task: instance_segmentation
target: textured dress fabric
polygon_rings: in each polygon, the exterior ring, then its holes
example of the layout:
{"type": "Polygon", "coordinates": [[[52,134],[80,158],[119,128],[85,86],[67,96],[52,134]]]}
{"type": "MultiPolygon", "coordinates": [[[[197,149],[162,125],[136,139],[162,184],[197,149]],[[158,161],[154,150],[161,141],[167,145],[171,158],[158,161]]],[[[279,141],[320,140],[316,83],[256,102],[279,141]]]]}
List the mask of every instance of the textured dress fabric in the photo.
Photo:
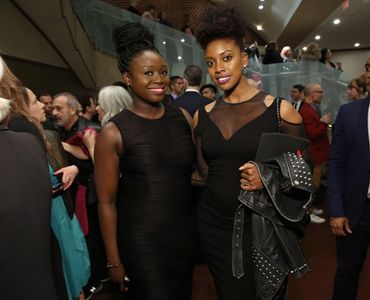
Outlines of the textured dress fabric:
{"type": "Polygon", "coordinates": [[[232,236],[235,212],[239,205],[238,196],[240,189],[240,174],[239,167],[250,160],[254,160],[261,134],[265,132],[279,132],[279,102],[275,99],[271,105],[267,107],[264,101],[266,95],[261,91],[249,100],[234,104],[228,103],[221,99],[217,100],[211,111],[207,113],[204,108],[199,111],[199,119],[195,134],[198,153],[201,152],[208,169],[208,175],[198,213],[200,237],[205,254],[207,263],[214,278],[219,298],[226,300],[232,299],[237,300],[254,299],[253,282],[253,266],[251,258],[251,212],[246,209],[243,234],[243,256],[245,275],[238,279],[233,277],[231,264],[232,236]]]}
{"type": "Polygon", "coordinates": [[[161,118],[152,120],[143,118],[128,110],[124,110],[111,119],[121,133],[124,152],[120,158],[120,168],[121,174],[117,207],[117,236],[120,254],[128,276],[130,280],[130,285],[138,299],[155,300],[191,299],[192,274],[197,238],[195,210],[192,200],[191,177],[191,170],[195,157],[195,150],[191,134],[191,130],[182,112],[178,108],[167,106],[161,118]]]}

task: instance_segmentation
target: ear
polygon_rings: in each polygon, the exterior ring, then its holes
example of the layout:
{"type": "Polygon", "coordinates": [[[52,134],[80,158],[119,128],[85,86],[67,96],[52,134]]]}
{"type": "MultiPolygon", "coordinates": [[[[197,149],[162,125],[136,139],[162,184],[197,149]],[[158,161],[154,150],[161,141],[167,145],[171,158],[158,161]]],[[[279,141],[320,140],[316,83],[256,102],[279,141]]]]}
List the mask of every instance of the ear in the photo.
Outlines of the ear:
{"type": "Polygon", "coordinates": [[[244,68],[248,65],[249,57],[248,59],[248,54],[244,51],[242,51],[241,56],[242,56],[242,60],[243,68],[244,68]]]}
{"type": "Polygon", "coordinates": [[[123,82],[128,86],[130,86],[131,82],[129,73],[127,72],[125,72],[122,74],[123,78],[123,82]]]}

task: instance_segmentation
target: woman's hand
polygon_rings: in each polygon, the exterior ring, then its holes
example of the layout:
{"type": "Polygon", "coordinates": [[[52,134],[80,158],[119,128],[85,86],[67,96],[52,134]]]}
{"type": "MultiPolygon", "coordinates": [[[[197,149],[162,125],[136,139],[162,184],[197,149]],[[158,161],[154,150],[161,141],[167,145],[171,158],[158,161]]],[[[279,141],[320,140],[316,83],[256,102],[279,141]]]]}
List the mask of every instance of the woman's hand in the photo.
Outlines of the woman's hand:
{"type": "Polygon", "coordinates": [[[122,264],[120,263],[117,267],[113,267],[109,268],[109,275],[112,281],[118,284],[119,284],[120,288],[121,291],[126,292],[128,289],[129,288],[124,285],[125,274],[125,270],[122,264]]]}
{"type": "Polygon", "coordinates": [[[65,190],[69,188],[71,186],[75,179],[79,171],[77,167],[78,166],[72,165],[71,166],[65,167],[58,170],[54,173],[54,175],[63,174],[62,176],[63,190],[65,190]]]}
{"type": "Polygon", "coordinates": [[[88,156],[84,153],[80,147],[73,145],[70,144],[65,142],[62,142],[62,145],[65,151],[71,154],[77,158],[83,160],[88,160],[89,158],[89,156],[88,156]]]}
{"type": "Polygon", "coordinates": [[[245,191],[259,190],[263,188],[263,184],[260,178],[259,174],[255,165],[251,163],[244,163],[239,169],[241,172],[241,181],[240,179],[241,185],[241,189],[245,191]]]}

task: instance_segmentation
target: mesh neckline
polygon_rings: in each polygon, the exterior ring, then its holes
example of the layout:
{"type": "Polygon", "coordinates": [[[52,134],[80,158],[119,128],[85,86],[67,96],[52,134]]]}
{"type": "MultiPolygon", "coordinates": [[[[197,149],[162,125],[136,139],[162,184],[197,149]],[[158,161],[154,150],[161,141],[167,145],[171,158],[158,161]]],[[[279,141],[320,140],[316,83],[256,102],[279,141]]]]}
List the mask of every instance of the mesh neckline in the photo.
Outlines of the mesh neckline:
{"type": "Polygon", "coordinates": [[[266,95],[266,93],[262,91],[260,91],[258,92],[250,98],[245,100],[243,100],[239,102],[233,103],[225,101],[222,96],[219,98],[220,102],[227,105],[238,105],[250,102],[259,101],[262,95],[265,97],[266,95]]]}

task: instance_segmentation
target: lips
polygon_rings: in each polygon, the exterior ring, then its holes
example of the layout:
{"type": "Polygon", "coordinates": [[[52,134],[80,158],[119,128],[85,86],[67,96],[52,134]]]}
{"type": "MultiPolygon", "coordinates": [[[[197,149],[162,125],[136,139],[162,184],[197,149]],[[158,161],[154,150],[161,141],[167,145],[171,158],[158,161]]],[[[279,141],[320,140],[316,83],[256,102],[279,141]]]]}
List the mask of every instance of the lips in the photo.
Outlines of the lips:
{"type": "Polygon", "coordinates": [[[224,77],[220,77],[216,78],[216,79],[219,85],[220,84],[224,84],[228,82],[230,80],[231,76],[222,76],[224,77]]]}
{"type": "Polygon", "coordinates": [[[164,94],[165,90],[165,88],[163,87],[160,87],[156,88],[150,88],[150,89],[153,93],[157,95],[161,95],[164,94]]]}

